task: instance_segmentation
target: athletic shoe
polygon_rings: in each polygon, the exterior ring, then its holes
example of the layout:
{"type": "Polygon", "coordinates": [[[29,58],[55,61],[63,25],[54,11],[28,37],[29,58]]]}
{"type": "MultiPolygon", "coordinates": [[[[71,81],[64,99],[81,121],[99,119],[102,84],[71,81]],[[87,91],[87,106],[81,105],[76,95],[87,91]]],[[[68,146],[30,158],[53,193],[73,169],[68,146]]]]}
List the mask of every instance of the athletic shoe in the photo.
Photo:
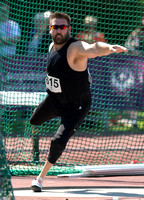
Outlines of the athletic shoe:
{"type": "Polygon", "coordinates": [[[41,192],[42,188],[42,182],[43,182],[42,178],[38,177],[36,179],[32,181],[31,189],[35,192],[41,192]]]}

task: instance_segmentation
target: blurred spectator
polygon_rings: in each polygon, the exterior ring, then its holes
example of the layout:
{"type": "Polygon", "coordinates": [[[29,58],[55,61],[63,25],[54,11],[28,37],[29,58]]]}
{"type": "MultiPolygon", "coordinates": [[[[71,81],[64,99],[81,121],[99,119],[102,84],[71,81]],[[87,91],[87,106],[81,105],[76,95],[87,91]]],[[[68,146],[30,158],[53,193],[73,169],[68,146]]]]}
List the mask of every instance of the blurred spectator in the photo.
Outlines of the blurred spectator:
{"type": "Polygon", "coordinates": [[[88,43],[92,43],[94,41],[98,42],[96,41],[106,42],[106,40],[104,34],[100,32],[96,31],[97,27],[98,19],[96,17],[90,16],[86,16],[83,23],[84,25],[84,31],[82,31],[79,33],[78,34],[76,37],[78,40],[82,40],[88,42],[88,43]]]}
{"type": "Polygon", "coordinates": [[[9,8],[8,4],[3,4],[5,3],[0,2],[0,55],[5,56],[11,56],[16,54],[16,47],[18,43],[20,40],[21,32],[20,27],[18,23],[14,21],[9,19],[9,8]]]}
{"type": "Polygon", "coordinates": [[[48,51],[49,42],[50,38],[49,29],[49,24],[50,16],[52,13],[53,12],[47,11],[43,13],[38,13],[34,16],[33,21],[33,29],[32,29],[26,45],[27,45],[27,52],[30,56],[31,55],[39,53],[47,53],[48,51]]]}
{"type": "Polygon", "coordinates": [[[130,53],[137,55],[144,55],[144,16],[141,21],[141,26],[132,31],[130,35],[129,35],[127,40],[125,44],[125,47],[127,47],[130,53]]]}

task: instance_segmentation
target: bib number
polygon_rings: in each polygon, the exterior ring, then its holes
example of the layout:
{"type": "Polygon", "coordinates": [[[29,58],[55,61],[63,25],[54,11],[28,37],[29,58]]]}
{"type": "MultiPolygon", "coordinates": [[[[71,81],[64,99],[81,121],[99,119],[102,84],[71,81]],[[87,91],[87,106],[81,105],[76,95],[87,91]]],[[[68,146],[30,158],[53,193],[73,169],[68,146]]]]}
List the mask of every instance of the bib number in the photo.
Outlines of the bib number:
{"type": "Polygon", "coordinates": [[[57,78],[47,75],[45,80],[46,88],[47,89],[48,89],[52,92],[57,93],[61,93],[62,92],[60,82],[61,81],[57,78]]]}

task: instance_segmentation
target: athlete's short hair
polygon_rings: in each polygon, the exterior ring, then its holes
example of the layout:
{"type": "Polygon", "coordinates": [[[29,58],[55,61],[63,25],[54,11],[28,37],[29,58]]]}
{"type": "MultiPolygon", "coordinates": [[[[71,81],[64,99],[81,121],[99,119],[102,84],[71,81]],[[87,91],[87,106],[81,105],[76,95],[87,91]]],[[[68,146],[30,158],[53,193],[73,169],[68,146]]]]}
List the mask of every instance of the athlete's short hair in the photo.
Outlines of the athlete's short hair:
{"type": "Polygon", "coordinates": [[[55,18],[62,19],[66,19],[68,23],[69,26],[71,21],[71,20],[70,16],[65,13],[59,12],[54,12],[50,17],[50,24],[51,24],[53,19],[55,18]]]}

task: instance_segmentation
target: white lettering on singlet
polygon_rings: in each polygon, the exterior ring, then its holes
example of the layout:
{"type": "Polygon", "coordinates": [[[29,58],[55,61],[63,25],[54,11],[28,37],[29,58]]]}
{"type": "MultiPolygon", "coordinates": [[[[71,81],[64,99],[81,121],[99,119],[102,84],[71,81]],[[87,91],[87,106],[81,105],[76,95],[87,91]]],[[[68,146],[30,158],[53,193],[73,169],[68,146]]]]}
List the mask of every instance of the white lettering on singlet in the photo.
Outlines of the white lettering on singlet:
{"type": "Polygon", "coordinates": [[[47,89],[48,89],[52,92],[57,93],[61,93],[62,92],[60,83],[60,79],[47,75],[45,80],[46,88],[47,89]]]}

